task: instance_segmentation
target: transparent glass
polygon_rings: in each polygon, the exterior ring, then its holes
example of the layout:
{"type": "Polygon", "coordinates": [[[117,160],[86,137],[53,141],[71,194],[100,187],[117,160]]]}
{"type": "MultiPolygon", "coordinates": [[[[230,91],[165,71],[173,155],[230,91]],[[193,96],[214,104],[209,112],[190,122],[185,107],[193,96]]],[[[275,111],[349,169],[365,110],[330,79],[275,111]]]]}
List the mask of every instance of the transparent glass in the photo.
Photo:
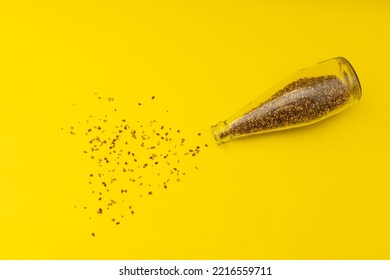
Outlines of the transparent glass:
{"type": "Polygon", "coordinates": [[[357,75],[349,62],[344,57],[337,57],[319,63],[307,68],[302,69],[278,83],[265,92],[238,112],[226,120],[222,121],[211,127],[215,138],[218,144],[225,143],[235,138],[250,135],[294,128],[309,125],[320,121],[344,110],[352,105],[360,99],[362,94],[360,84],[357,75]]]}

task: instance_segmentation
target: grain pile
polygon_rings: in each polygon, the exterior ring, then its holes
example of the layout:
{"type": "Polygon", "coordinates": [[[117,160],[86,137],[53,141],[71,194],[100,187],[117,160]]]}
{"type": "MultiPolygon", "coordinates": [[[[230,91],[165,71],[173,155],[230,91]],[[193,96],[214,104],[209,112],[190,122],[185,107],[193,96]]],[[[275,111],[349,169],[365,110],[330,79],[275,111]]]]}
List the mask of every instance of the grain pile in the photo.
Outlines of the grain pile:
{"type": "Polygon", "coordinates": [[[348,102],[351,96],[347,88],[340,79],[332,75],[327,76],[309,77],[299,79],[289,84],[279,91],[275,93],[272,97],[237,120],[232,123],[229,133],[235,136],[238,136],[291,126],[306,123],[318,119],[348,102]]]}
{"type": "MultiPolygon", "coordinates": [[[[119,117],[119,110],[115,109],[98,116],[90,115],[87,119],[69,127],[68,133],[73,137],[79,137],[85,145],[81,152],[85,158],[92,162],[93,169],[85,171],[86,182],[94,201],[93,205],[74,206],[90,212],[89,219],[94,219],[95,215],[101,216],[106,215],[109,222],[114,225],[119,225],[125,221],[127,217],[135,214],[137,210],[132,203],[135,197],[143,199],[153,196],[157,193],[179,185],[189,172],[195,172],[198,168],[195,158],[203,150],[209,146],[203,140],[202,133],[198,131],[192,132],[190,142],[183,135],[183,129],[172,126],[157,119],[152,118],[146,122],[138,120],[135,115],[122,113],[119,117]],[[189,144],[194,142],[199,144],[189,144]]],[[[147,102],[142,101],[136,102],[137,106],[144,106],[156,101],[157,97],[151,96],[147,102]]],[[[95,97],[102,102],[115,102],[113,97],[103,98],[95,92],[95,97]]],[[[94,231],[91,236],[97,236],[94,231]]]]}

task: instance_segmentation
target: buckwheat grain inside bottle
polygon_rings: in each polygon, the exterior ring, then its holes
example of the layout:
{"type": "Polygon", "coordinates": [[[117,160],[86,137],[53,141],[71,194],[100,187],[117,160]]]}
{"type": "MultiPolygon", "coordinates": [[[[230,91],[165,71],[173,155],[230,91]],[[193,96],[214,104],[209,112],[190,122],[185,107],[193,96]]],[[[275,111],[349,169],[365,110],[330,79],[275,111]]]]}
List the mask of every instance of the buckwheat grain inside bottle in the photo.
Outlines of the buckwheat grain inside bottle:
{"type": "Polygon", "coordinates": [[[349,62],[345,58],[339,57],[321,62],[313,66],[301,70],[281,81],[265,92],[238,112],[226,120],[218,123],[212,127],[213,134],[218,144],[226,143],[235,138],[243,136],[287,129],[313,124],[340,112],[351,106],[360,99],[362,94],[360,84],[357,75],[349,62]]]}

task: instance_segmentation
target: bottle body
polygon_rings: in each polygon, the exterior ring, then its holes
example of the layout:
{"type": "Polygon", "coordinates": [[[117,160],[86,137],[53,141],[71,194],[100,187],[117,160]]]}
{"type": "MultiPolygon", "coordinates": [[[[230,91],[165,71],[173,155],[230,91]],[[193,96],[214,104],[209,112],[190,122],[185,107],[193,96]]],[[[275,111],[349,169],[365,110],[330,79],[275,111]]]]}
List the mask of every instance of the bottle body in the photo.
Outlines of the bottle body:
{"type": "Polygon", "coordinates": [[[238,112],[226,120],[211,127],[215,138],[218,144],[228,142],[232,139],[238,137],[255,134],[288,129],[312,124],[331,116],[344,110],[356,102],[361,98],[361,88],[357,75],[349,62],[344,58],[339,57],[324,61],[310,67],[301,70],[281,81],[265,92],[238,112]]]}

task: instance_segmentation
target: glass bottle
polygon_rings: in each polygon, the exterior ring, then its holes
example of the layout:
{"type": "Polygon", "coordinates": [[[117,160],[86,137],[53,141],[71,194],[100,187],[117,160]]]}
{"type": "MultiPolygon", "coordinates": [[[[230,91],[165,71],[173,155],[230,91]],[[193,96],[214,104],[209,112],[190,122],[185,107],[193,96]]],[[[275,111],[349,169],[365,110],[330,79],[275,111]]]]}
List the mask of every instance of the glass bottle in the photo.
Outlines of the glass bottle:
{"type": "Polygon", "coordinates": [[[344,110],[359,100],[362,94],[360,84],[357,75],[349,62],[344,57],[337,57],[319,63],[299,71],[276,84],[238,112],[226,120],[222,121],[211,127],[215,138],[218,144],[225,143],[235,138],[243,136],[287,129],[309,125],[320,121],[344,110]]]}

